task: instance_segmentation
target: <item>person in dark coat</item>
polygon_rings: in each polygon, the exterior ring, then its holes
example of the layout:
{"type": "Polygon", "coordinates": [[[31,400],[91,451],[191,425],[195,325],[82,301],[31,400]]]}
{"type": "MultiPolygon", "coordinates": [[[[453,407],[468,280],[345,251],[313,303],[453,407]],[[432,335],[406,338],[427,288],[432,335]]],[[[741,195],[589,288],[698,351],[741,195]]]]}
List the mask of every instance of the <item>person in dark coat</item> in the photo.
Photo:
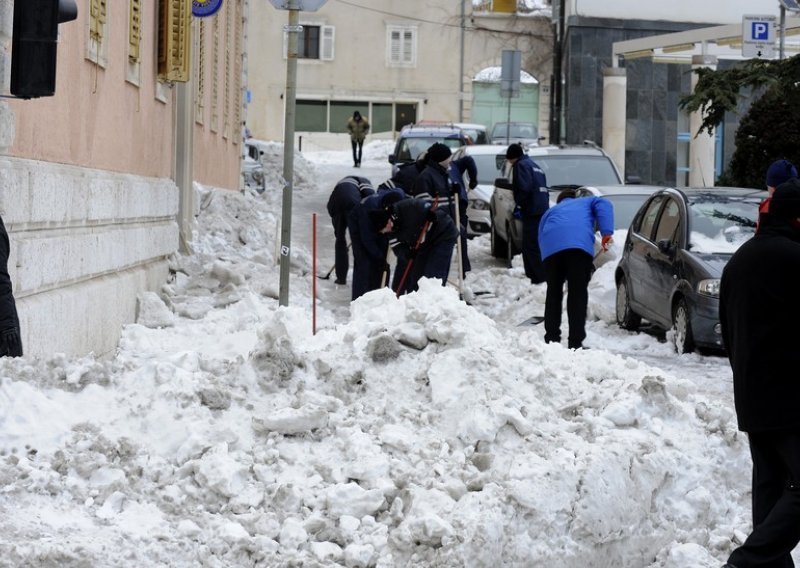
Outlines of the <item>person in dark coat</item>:
{"type": "Polygon", "coordinates": [[[545,308],[545,343],[561,342],[561,329],[563,289],[565,281],[568,289],[567,307],[569,329],[568,344],[569,349],[581,349],[586,336],[585,325],[588,300],[588,285],[593,273],[595,226],[599,228],[602,238],[602,247],[606,250],[614,231],[613,206],[607,199],[595,196],[575,198],[575,190],[563,190],[558,197],[556,206],[547,210],[541,219],[538,238],[547,284],[545,308]]]}
{"type": "Polygon", "coordinates": [[[369,179],[357,176],[347,176],[339,181],[334,188],[327,204],[327,209],[331,217],[335,238],[335,264],[336,284],[345,285],[349,266],[349,257],[347,239],[348,218],[351,211],[362,199],[374,193],[374,189],[369,179]]]}
{"type": "Polygon", "coordinates": [[[0,220],[0,356],[19,357],[23,355],[19,321],[12,289],[12,284],[8,269],[8,261],[10,253],[10,245],[8,235],[1,217],[0,220]]]}
{"type": "Polygon", "coordinates": [[[446,285],[454,246],[458,237],[458,232],[448,213],[435,207],[427,201],[413,198],[397,201],[390,209],[370,212],[370,219],[374,229],[377,233],[389,235],[392,248],[398,258],[405,261],[407,274],[395,289],[398,295],[416,290],[419,279],[423,277],[438,278],[446,285]]]}
{"type": "Polygon", "coordinates": [[[422,152],[414,162],[399,165],[398,169],[391,179],[392,184],[396,187],[401,189],[407,194],[411,194],[415,185],[416,179],[425,168],[426,164],[426,152],[422,152]]]}
{"type": "MultiPolygon", "coordinates": [[[[467,215],[468,200],[467,189],[465,185],[465,175],[467,176],[469,189],[474,189],[478,183],[478,176],[476,163],[472,156],[465,155],[458,159],[451,161],[448,170],[451,185],[458,193],[458,201],[459,213],[461,253],[463,276],[471,270],[467,247],[468,242],[467,233],[468,220],[467,215]]],[[[451,211],[451,216],[455,222],[454,205],[451,211]]]]}
{"type": "Polygon", "coordinates": [[[538,239],[539,225],[541,217],[549,207],[549,198],[545,174],[537,164],[525,154],[521,145],[516,143],[509,146],[506,152],[506,158],[512,166],[512,187],[515,203],[519,211],[523,227],[522,234],[522,254],[526,276],[535,284],[545,282],[546,276],[542,262],[538,239]]]}
{"type": "Polygon", "coordinates": [[[744,543],[731,553],[726,568],[748,568],[752,566],[794,567],[790,554],[800,540],[800,413],[798,407],[800,384],[796,376],[800,363],[800,292],[800,182],[795,178],[777,187],[770,203],[770,222],[763,225],[757,234],[738,249],[724,268],[721,279],[719,311],[722,337],[733,372],[734,398],[739,430],[747,432],[752,459],[752,531],[744,543]]]}
{"type": "Polygon", "coordinates": [[[352,277],[352,301],[368,292],[379,288],[389,283],[390,273],[387,258],[389,239],[386,235],[377,234],[374,230],[369,218],[370,211],[388,209],[393,203],[408,197],[403,191],[383,183],[378,188],[378,192],[365,198],[349,213],[348,226],[354,259],[352,277]]]}

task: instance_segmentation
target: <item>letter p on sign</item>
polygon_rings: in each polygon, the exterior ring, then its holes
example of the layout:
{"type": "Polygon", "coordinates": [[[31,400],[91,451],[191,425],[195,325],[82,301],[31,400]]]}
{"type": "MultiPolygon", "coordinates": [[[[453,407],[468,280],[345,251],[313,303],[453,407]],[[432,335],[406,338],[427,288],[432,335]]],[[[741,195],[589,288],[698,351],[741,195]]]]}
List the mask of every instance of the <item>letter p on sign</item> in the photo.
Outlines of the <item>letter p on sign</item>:
{"type": "Polygon", "coordinates": [[[769,22],[757,22],[752,22],[752,28],[751,35],[753,40],[760,41],[767,41],[769,38],[769,22]]]}

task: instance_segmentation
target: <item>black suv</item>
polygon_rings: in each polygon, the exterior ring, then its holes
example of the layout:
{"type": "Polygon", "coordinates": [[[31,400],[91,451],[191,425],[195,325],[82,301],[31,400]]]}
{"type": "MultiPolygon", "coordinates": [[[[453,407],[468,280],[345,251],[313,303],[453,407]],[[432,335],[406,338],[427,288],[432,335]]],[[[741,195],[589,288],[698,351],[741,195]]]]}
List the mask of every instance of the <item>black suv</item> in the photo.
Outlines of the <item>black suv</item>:
{"type": "Polygon", "coordinates": [[[452,126],[436,125],[406,125],[401,131],[397,140],[394,152],[388,156],[388,160],[392,165],[392,176],[396,173],[398,167],[402,164],[414,162],[421,153],[425,151],[433,144],[437,142],[443,143],[454,149],[467,144],[468,140],[467,136],[461,129],[452,126]]]}

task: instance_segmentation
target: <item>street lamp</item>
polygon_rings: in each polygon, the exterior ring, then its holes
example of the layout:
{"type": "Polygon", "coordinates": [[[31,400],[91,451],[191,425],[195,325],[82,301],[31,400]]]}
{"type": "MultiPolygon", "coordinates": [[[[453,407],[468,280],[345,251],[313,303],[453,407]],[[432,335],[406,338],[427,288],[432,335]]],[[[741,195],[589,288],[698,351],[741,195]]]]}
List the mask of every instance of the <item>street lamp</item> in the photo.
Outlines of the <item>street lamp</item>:
{"type": "Polygon", "coordinates": [[[275,8],[289,11],[288,25],[283,28],[288,33],[285,111],[283,174],[284,184],[282,202],[280,262],[279,305],[288,307],[291,251],[291,220],[293,176],[295,119],[298,45],[298,33],[303,30],[299,23],[299,11],[316,11],[328,0],[269,0],[275,8]]]}

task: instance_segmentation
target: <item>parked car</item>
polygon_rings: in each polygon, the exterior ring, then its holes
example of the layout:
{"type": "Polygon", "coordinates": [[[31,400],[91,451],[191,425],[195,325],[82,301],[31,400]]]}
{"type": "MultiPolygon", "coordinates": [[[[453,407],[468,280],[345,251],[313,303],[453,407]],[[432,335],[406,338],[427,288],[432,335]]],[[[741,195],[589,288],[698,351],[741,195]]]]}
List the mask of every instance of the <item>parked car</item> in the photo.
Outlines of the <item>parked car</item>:
{"type": "MultiPolygon", "coordinates": [[[[585,185],[620,185],[622,181],[619,171],[611,158],[600,148],[593,144],[588,143],[583,145],[569,146],[548,146],[527,148],[526,152],[545,173],[549,190],[554,198],[557,193],[566,188],[576,189],[585,185]]],[[[491,253],[494,257],[507,259],[509,267],[514,255],[521,251],[522,233],[522,223],[512,215],[515,207],[511,185],[509,168],[504,165],[503,169],[504,175],[495,180],[495,187],[490,200],[491,238],[491,253]]]]}
{"type": "Polygon", "coordinates": [[[397,139],[394,152],[388,156],[388,160],[392,165],[392,174],[395,174],[400,164],[414,162],[421,153],[425,151],[433,144],[437,142],[443,143],[454,149],[467,144],[467,137],[463,131],[455,126],[445,125],[408,125],[403,127],[397,139]]]}
{"type": "Polygon", "coordinates": [[[498,145],[508,145],[511,143],[520,143],[524,146],[539,145],[539,139],[538,128],[533,122],[498,122],[493,125],[490,136],[490,143],[498,145]]]}
{"type": "Polygon", "coordinates": [[[261,194],[265,189],[265,179],[263,163],[264,146],[268,143],[257,139],[249,138],[244,141],[246,153],[241,166],[241,171],[245,187],[255,189],[261,194]]]}
{"type": "Polygon", "coordinates": [[[486,126],[474,123],[453,123],[453,126],[459,128],[467,135],[469,144],[474,144],[479,145],[488,144],[489,138],[486,126]]]}
{"type": "Polygon", "coordinates": [[[489,144],[472,144],[460,148],[455,151],[453,156],[454,160],[470,155],[475,161],[478,174],[478,185],[473,189],[467,191],[468,199],[467,213],[468,221],[468,236],[474,236],[490,232],[491,223],[489,205],[494,188],[494,180],[502,175],[501,167],[505,159],[505,150],[489,144]]]}
{"type": "Polygon", "coordinates": [[[642,205],[632,221],[615,275],[616,285],[616,321],[624,329],[637,330],[643,318],[665,330],[671,329],[677,353],[687,353],[699,348],[722,349],[719,319],[719,285],[722,269],[739,246],[755,233],[759,204],[767,195],[766,191],[736,188],[717,188],[681,189],[667,188],[656,192],[642,205]]]}

